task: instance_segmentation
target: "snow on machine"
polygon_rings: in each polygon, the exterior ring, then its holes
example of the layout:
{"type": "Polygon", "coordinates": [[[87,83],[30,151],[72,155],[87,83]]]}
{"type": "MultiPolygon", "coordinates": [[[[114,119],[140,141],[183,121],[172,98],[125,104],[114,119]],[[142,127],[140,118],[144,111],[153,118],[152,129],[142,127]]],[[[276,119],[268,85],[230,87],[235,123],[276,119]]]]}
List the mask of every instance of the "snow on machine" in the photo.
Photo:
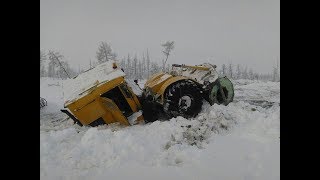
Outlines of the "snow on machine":
{"type": "Polygon", "coordinates": [[[123,125],[132,125],[143,122],[143,118],[141,110],[142,109],[139,100],[132,90],[127,84],[124,78],[125,74],[116,64],[114,61],[109,61],[96,66],[96,67],[85,72],[72,79],[68,79],[63,84],[65,105],[65,109],[60,110],[70,116],[77,124],[82,125],[97,126],[103,124],[108,124],[118,122],[123,125]]]}
{"type": "Polygon", "coordinates": [[[234,91],[231,81],[226,77],[219,77],[215,67],[217,66],[206,63],[197,66],[193,66],[173,64],[169,73],[164,73],[162,72],[154,75],[147,81],[145,85],[142,99],[144,99],[143,106],[144,114],[146,121],[153,121],[159,118],[166,117],[168,118],[180,116],[187,118],[195,117],[201,111],[203,99],[209,102],[211,105],[215,103],[227,105],[233,101],[234,91]]]}
{"type": "Polygon", "coordinates": [[[72,79],[69,79],[64,82],[65,109],[60,110],[65,113],[80,125],[87,125],[94,126],[118,122],[123,125],[132,125],[145,122],[151,122],[163,118],[167,119],[173,117],[182,116],[186,118],[195,117],[201,111],[203,99],[207,101],[212,105],[214,103],[227,105],[233,100],[234,94],[233,86],[230,80],[225,77],[220,77],[215,69],[217,67],[208,63],[197,66],[190,66],[173,64],[170,72],[166,73],[162,72],[155,74],[148,79],[144,86],[142,95],[138,97],[127,84],[125,80],[125,73],[119,69],[114,61],[109,61],[98,65],[98,66],[83,73],[72,79]]]}

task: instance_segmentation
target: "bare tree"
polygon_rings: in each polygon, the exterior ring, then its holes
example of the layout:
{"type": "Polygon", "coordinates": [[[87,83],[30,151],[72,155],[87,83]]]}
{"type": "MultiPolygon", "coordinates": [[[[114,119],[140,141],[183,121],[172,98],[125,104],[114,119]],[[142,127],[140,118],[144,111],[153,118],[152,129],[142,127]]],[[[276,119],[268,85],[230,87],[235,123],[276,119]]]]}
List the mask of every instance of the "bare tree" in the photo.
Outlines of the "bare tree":
{"type": "MultiPolygon", "coordinates": [[[[50,62],[49,65],[50,67],[50,63],[52,67],[55,68],[57,66],[63,69],[63,73],[64,71],[66,75],[70,78],[70,77],[67,71],[61,62],[61,61],[64,56],[59,53],[60,52],[55,52],[50,50],[48,54],[50,62]]],[[[55,72],[54,68],[52,73],[56,73],[55,72]]],[[[59,72],[61,72],[60,70],[59,72]]],[[[61,77],[61,74],[60,75],[61,77]]]]}
{"type": "Polygon", "coordinates": [[[142,55],[141,70],[141,75],[142,77],[141,78],[145,76],[146,76],[146,59],[143,51],[142,55]]]}
{"type": "Polygon", "coordinates": [[[165,43],[161,45],[165,48],[164,49],[162,52],[163,52],[165,56],[165,61],[163,58],[162,63],[163,65],[162,70],[165,71],[165,65],[171,52],[174,48],[174,41],[168,41],[165,43]]]}
{"type": "Polygon", "coordinates": [[[232,79],[233,77],[233,67],[231,63],[229,64],[228,73],[230,78],[232,79]]]}
{"type": "Polygon", "coordinates": [[[249,79],[252,80],[254,79],[254,74],[252,68],[250,68],[249,71],[249,79]]]}
{"type": "Polygon", "coordinates": [[[147,70],[147,78],[149,78],[150,68],[150,56],[149,58],[148,48],[147,51],[147,55],[146,60],[146,64],[147,68],[146,66],[147,70]]]}
{"type": "Polygon", "coordinates": [[[41,63],[47,59],[46,56],[45,52],[41,50],[40,51],[40,63],[41,63]]]}
{"type": "Polygon", "coordinates": [[[48,76],[53,78],[56,77],[56,67],[58,66],[57,62],[52,54],[54,53],[53,51],[49,51],[48,56],[49,56],[48,60],[49,58],[48,69],[48,76]]]}
{"type": "Polygon", "coordinates": [[[279,61],[277,58],[276,66],[273,66],[272,81],[276,82],[280,81],[280,70],[279,61]]]}
{"type": "Polygon", "coordinates": [[[259,80],[259,74],[258,73],[254,73],[254,79],[259,80]]]}
{"type": "Polygon", "coordinates": [[[241,69],[239,64],[237,64],[236,74],[238,75],[236,75],[237,77],[235,78],[240,79],[241,77],[241,69]]]}
{"type": "Polygon", "coordinates": [[[137,55],[135,55],[133,61],[133,67],[134,77],[136,80],[137,76],[137,64],[138,66],[137,62],[138,60],[137,59],[137,55]]]}
{"type": "Polygon", "coordinates": [[[154,74],[160,71],[161,69],[156,62],[151,62],[151,66],[150,71],[151,74],[154,74]]]}
{"type": "Polygon", "coordinates": [[[116,54],[112,51],[111,46],[106,42],[101,42],[98,48],[98,51],[96,53],[96,57],[99,63],[100,64],[107,61],[112,60],[114,60],[116,58],[116,54]]]}
{"type": "Polygon", "coordinates": [[[136,78],[141,79],[142,79],[143,71],[142,62],[140,59],[138,62],[138,77],[136,78]]]}
{"type": "Polygon", "coordinates": [[[273,67],[273,76],[272,81],[276,82],[277,80],[278,82],[278,71],[277,67],[273,67]]]}
{"type": "Polygon", "coordinates": [[[242,78],[244,79],[248,79],[248,78],[247,65],[243,71],[242,76],[243,74],[242,78]]]}
{"type": "Polygon", "coordinates": [[[222,75],[226,75],[226,65],[224,63],[222,66],[222,75]]]}
{"type": "Polygon", "coordinates": [[[120,62],[120,67],[123,69],[125,69],[126,65],[125,61],[125,57],[123,57],[120,62]]]}
{"type": "Polygon", "coordinates": [[[45,72],[46,74],[44,66],[44,61],[48,60],[47,59],[46,55],[44,51],[40,50],[40,77],[41,77],[45,76],[45,72]]]}
{"type": "Polygon", "coordinates": [[[73,74],[68,62],[66,61],[62,61],[60,62],[61,64],[61,69],[60,67],[57,71],[58,76],[63,79],[70,78],[69,74],[70,75],[73,74]]]}
{"type": "Polygon", "coordinates": [[[131,61],[130,54],[128,54],[127,59],[126,67],[126,71],[125,71],[128,77],[131,77],[132,75],[131,65],[131,61]]]}
{"type": "Polygon", "coordinates": [[[169,64],[167,64],[166,71],[167,72],[171,71],[170,70],[171,65],[169,64]]]}

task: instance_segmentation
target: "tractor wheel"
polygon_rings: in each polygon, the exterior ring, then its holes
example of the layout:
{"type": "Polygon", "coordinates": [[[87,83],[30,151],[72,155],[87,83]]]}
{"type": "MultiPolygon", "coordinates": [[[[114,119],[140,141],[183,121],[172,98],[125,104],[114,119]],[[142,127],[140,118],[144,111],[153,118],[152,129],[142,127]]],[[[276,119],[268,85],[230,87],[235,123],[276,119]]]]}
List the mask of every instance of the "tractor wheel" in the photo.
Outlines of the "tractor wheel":
{"type": "Polygon", "coordinates": [[[167,88],[164,95],[164,112],[171,117],[175,117],[180,116],[187,118],[195,117],[201,111],[203,98],[202,95],[202,88],[195,82],[191,80],[183,80],[174,83],[167,88]]]}

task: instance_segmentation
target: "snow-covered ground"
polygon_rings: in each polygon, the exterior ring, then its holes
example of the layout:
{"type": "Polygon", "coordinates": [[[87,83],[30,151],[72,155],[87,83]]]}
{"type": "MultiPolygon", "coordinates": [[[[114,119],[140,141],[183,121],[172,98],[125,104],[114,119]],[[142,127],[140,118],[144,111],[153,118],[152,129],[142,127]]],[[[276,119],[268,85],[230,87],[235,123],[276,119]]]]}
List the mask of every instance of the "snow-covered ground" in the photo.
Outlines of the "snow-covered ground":
{"type": "MultiPolygon", "coordinates": [[[[202,112],[196,118],[188,120],[181,117],[173,118],[168,121],[158,121],[143,125],[137,125],[129,127],[120,127],[116,125],[102,126],[96,128],[80,127],[76,125],[65,115],[59,112],[63,105],[62,81],[45,78],[41,78],[40,83],[40,95],[48,101],[48,106],[40,110],[40,179],[66,179],[70,180],[93,179],[153,179],[157,180],[174,179],[192,180],[196,179],[247,180],[267,180],[280,179],[280,83],[243,80],[233,81],[235,88],[235,100],[227,106],[219,105],[210,106],[208,103],[204,103],[202,112]]],[[[139,88],[133,87],[134,91],[138,93],[139,88]]],[[[139,85],[143,87],[144,80],[139,85]]],[[[131,87],[135,84],[130,81],[131,87]]]]}

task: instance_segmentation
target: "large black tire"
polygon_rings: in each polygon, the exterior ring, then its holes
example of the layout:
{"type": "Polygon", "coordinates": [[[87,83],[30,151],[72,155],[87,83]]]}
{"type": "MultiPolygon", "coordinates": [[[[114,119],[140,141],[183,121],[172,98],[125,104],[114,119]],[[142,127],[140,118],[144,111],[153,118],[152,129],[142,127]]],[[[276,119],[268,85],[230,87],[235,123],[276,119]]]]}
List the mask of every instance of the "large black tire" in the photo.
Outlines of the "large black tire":
{"type": "Polygon", "coordinates": [[[189,118],[194,117],[198,115],[202,108],[202,99],[203,101],[202,92],[202,88],[195,82],[191,80],[183,80],[176,82],[168,87],[165,92],[164,97],[164,105],[163,107],[164,111],[168,116],[172,117],[183,116],[181,117],[189,118]]]}
{"type": "Polygon", "coordinates": [[[143,108],[143,115],[145,123],[153,122],[161,118],[161,116],[163,113],[162,106],[159,104],[153,101],[145,100],[142,106],[143,108]]]}

